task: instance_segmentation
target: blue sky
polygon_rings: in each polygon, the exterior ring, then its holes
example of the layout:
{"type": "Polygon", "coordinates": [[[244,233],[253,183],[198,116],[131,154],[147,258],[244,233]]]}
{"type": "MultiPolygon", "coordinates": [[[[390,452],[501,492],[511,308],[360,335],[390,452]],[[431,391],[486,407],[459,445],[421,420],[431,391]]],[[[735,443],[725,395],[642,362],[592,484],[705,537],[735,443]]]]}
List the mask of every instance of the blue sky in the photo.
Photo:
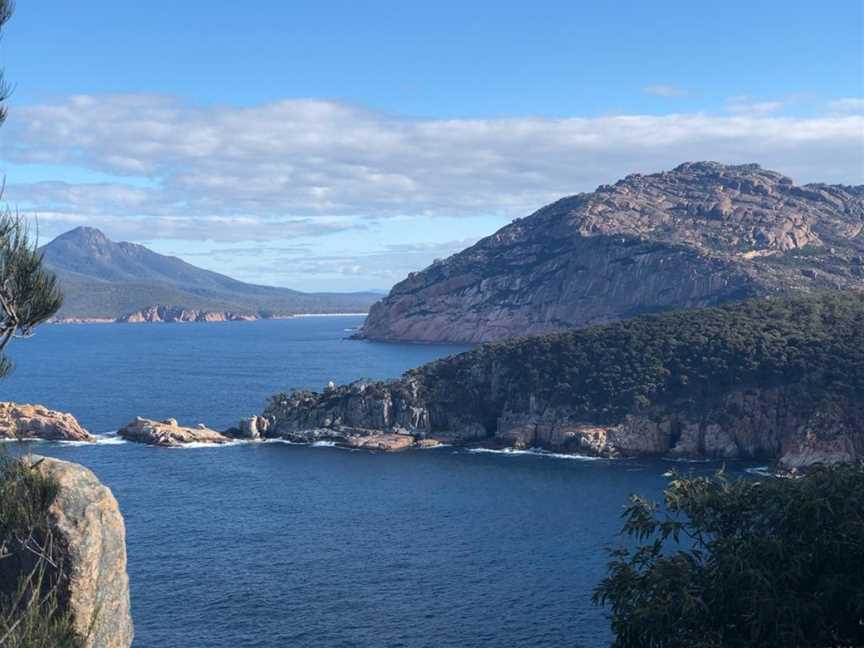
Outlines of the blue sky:
{"type": "Polygon", "coordinates": [[[41,230],[53,235],[78,223],[100,226],[113,238],[132,239],[244,279],[311,289],[386,288],[409,271],[448,254],[561,195],[588,190],[632,172],[659,171],[691,158],[762,163],[803,181],[864,183],[864,64],[862,3],[839,0],[826,7],[806,2],[267,2],[70,2],[21,1],[0,47],[0,58],[15,89],[7,125],[0,132],[0,157],[12,203],[39,216],[41,230]]]}

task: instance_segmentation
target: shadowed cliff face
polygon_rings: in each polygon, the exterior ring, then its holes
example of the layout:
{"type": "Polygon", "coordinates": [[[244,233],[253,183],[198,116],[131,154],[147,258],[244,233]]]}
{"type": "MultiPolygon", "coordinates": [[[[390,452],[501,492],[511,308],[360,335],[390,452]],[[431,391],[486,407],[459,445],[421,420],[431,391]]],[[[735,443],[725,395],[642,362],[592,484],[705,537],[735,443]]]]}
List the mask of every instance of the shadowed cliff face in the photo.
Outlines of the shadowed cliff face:
{"type": "Polygon", "coordinates": [[[635,175],[591,193],[565,198],[511,224],[460,253],[409,276],[372,308],[360,335],[370,339],[393,340],[479,342],[590,325],[668,309],[714,305],[756,296],[811,289],[864,288],[864,201],[860,188],[818,185],[796,186],[791,179],[754,165],[726,166],[714,163],[688,163],[668,172],[645,176],[635,175]]]}
{"type": "Polygon", "coordinates": [[[382,433],[400,433],[423,439],[501,447],[541,447],[549,450],[610,456],[659,455],[688,458],[775,458],[788,467],[864,458],[864,296],[849,292],[794,299],[753,300],[737,305],[648,316],[581,330],[492,343],[409,371],[401,379],[385,382],[361,382],[326,389],[323,393],[300,391],[275,396],[264,414],[270,436],[309,441],[382,433]]]}

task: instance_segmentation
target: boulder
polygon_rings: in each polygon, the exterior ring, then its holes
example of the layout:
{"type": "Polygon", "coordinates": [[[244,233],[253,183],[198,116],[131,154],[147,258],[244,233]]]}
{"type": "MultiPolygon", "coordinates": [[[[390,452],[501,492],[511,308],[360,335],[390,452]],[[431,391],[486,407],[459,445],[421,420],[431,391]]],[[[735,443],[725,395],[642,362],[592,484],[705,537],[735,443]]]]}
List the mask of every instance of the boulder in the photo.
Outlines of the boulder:
{"type": "Polygon", "coordinates": [[[43,405],[33,404],[21,404],[10,402],[1,402],[0,407],[0,438],[39,439],[95,442],[96,438],[80,425],[73,415],[49,409],[43,405]]]}
{"type": "Polygon", "coordinates": [[[59,483],[59,492],[49,511],[54,538],[60,548],[63,579],[64,604],[71,614],[74,626],[84,639],[83,648],[128,648],[132,643],[133,631],[126,564],[125,524],[116,500],[110,489],[103,485],[91,471],[77,464],[54,459],[32,456],[37,470],[59,483]]]}
{"type": "Polygon", "coordinates": [[[240,421],[239,428],[233,428],[225,433],[237,438],[257,440],[265,437],[270,425],[269,420],[263,416],[252,416],[240,421]]]}
{"type": "Polygon", "coordinates": [[[231,442],[231,438],[219,432],[208,428],[201,424],[195,428],[180,426],[175,419],[168,419],[161,421],[156,421],[136,416],[136,419],[118,430],[118,435],[127,440],[140,443],[163,446],[180,446],[192,443],[198,443],[221,444],[231,442]]]}
{"type": "Polygon", "coordinates": [[[349,447],[390,452],[402,451],[409,448],[414,445],[414,437],[406,434],[397,434],[385,433],[383,434],[373,434],[362,436],[347,436],[344,443],[349,447]]]}

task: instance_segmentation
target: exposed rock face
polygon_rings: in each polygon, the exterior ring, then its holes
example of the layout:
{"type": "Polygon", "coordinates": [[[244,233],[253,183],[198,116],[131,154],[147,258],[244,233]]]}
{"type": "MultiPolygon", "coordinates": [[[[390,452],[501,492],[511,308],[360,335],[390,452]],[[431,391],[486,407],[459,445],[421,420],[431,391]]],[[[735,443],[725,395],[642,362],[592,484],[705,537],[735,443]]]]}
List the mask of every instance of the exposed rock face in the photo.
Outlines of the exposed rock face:
{"type": "Polygon", "coordinates": [[[192,443],[224,444],[232,441],[230,437],[201,425],[195,428],[179,426],[175,419],[167,419],[163,421],[157,421],[139,417],[117,431],[118,435],[130,441],[161,446],[180,446],[192,443]]]}
{"type": "Polygon", "coordinates": [[[373,306],[359,336],[379,340],[479,342],[590,325],[668,309],[713,305],[763,295],[828,288],[864,288],[864,193],[857,187],[817,185],[796,186],[791,179],[753,165],[731,166],[707,162],[684,164],[671,171],[652,175],[631,175],[612,186],[601,186],[594,192],[565,198],[509,225],[462,252],[411,275],[392,289],[388,297],[373,306]]]}
{"type": "Polygon", "coordinates": [[[117,502],[109,489],[100,483],[93,473],[80,465],[54,459],[34,457],[40,471],[56,480],[60,487],[58,496],[50,508],[54,537],[61,547],[65,590],[64,603],[71,612],[75,627],[83,638],[85,648],[127,648],[132,644],[133,632],[126,565],[125,527],[117,502]]]}
{"type": "Polygon", "coordinates": [[[256,440],[264,438],[269,428],[269,421],[265,417],[259,416],[252,416],[241,421],[239,427],[228,430],[226,434],[233,437],[244,439],[256,440]]]}
{"type": "Polygon", "coordinates": [[[52,440],[81,441],[96,442],[95,437],[82,427],[71,414],[51,410],[41,405],[21,404],[3,401],[0,405],[0,438],[37,439],[52,440]]]}
{"type": "Polygon", "coordinates": [[[346,443],[349,447],[388,452],[395,452],[407,449],[414,446],[415,441],[414,437],[404,434],[390,434],[372,433],[372,434],[361,436],[360,435],[347,437],[346,443]]]}
{"type": "Polygon", "coordinates": [[[650,455],[687,459],[774,459],[785,467],[864,459],[864,329],[864,296],[853,293],[792,300],[757,300],[733,306],[645,317],[595,328],[491,344],[411,370],[398,379],[385,382],[361,382],[325,389],[323,393],[296,391],[274,397],[263,415],[269,420],[268,435],[300,440],[364,436],[398,435],[454,443],[497,447],[536,448],[611,457],[650,455]]]}
{"type": "Polygon", "coordinates": [[[302,442],[330,440],[349,447],[394,451],[414,447],[433,447],[441,443],[517,449],[540,448],[550,451],[611,457],[656,456],[685,459],[773,459],[786,468],[798,468],[817,463],[846,462],[864,458],[864,403],[847,403],[842,411],[821,410],[799,411],[795,406],[796,390],[750,388],[731,391],[711,407],[696,415],[659,408],[641,415],[626,415],[618,424],[595,424],[565,407],[547,407],[538,403],[534,412],[500,410],[491,430],[484,426],[481,402],[473,418],[461,418],[445,412],[446,404],[427,400],[420,390],[405,389],[404,379],[371,386],[353,384],[340,389],[337,397],[326,398],[306,392],[276,398],[265,413],[271,421],[270,435],[302,442]],[[433,420],[442,421],[442,429],[429,424],[433,420]]]}
{"type": "Polygon", "coordinates": [[[257,314],[222,311],[207,311],[160,305],[155,305],[148,308],[128,314],[115,320],[121,323],[166,322],[210,322],[233,321],[253,321],[261,318],[257,314]]]}

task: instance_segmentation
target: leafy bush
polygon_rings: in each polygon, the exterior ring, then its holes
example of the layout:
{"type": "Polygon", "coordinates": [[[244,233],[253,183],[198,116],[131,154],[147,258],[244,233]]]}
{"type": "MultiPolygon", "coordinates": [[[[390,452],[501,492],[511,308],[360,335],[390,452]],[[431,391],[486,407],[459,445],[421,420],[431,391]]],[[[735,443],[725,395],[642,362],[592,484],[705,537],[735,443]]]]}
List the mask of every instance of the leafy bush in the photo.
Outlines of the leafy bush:
{"type": "Polygon", "coordinates": [[[595,603],[610,606],[615,648],[785,648],[864,646],[864,466],[846,466],[818,469],[800,479],[743,480],[729,481],[722,473],[712,478],[674,476],[665,493],[665,511],[642,497],[633,497],[625,512],[624,533],[637,541],[637,547],[613,550],[608,575],[595,590],[595,603]]]}

